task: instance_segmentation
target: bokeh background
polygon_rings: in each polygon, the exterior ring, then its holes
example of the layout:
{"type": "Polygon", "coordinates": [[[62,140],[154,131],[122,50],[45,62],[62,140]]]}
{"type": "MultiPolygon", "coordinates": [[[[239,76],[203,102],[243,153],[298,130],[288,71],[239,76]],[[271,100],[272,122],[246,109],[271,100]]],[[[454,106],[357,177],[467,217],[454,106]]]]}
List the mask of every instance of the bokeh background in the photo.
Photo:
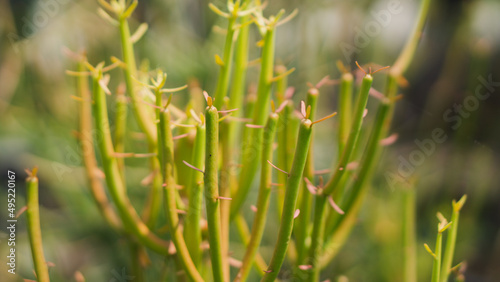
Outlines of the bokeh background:
{"type": "MultiPolygon", "coordinates": [[[[500,187],[499,183],[500,105],[500,2],[492,0],[434,0],[431,5],[429,18],[414,60],[405,77],[409,85],[401,89],[404,98],[398,102],[392,132],[399,135],[398,141],[386,150],[356,227],[346,245],[321,277],[334,280],[343,275],[351,281],[400,281],[402,273],[401,228],[402,223],[400,186],[389,177],[403,167],[416,180],[419,281],[429,281],[433,261],[423,248],[424,241],[433,247],[437,221],[435,214],[440,211],[450,218],[452,201],[467,193],[468,200],[462,212],[455,257],[455,262],[466,261],[466,281],[500,281],[500,187]],[[437,144],[422,160],[410,161],[420,149],[417,142],[431,138],[436,127],[446,131],[446,142],[437,144]],[[492,94],[474,104],[472,97],[485,81],[491,83],[480,92],[492,94]]],[[[88,190],[78,144],[74,134],[77,127],[77,102],[69,97],[75,94],[75,79],[65,75],[65,69],[75,69],[75,63],[62,53],[63,46],[75,51],[86,50],[89,61],[93,64],[121,54],[117,29],[96,15],[97,0],[0,0],[0,182],[0,226],[6,223],[6,205],[7,169],[15,170],[17,178],[17,208],[24,206],[24,169],[39,166],[41,215],[44,244],[47,259],[56,265],[50,269],[54,281],[73,281],[74,271],[81,271],[89,281],[116,281],[130,270],[127,245],[100,217],[88,190]]],[[[289,78],[290,85],[296,87],[295,102],[304,99],[308,81],[315,83],[327,74],[338,79],[337,59],[354,69],[354,61],[391,66],[406,41],[415,20],[419,2],[415,0],[348,1],[344,0],[270,0],[265,14],[274,14],[282,7],[289,12],[298,7],[299,15],[277,31],[277,61],[296,70],[289,78]],[[389,12],[390,5],[397,5],[397,9],[389,12]]],[[[150,29],[136,47],[137,58],[148,59],[151,68],[160,67],[167,72],[171,86],[197,82],[201,88],[210,92],[214,90],[218,71],[213,55],[222,52],[224,36],[213,27],[227,24],[208,9],[209,0],[143,0],[131,20],[132,28],[145,21],[150,29]]],[[[0,230],[0,281],[20,281],[24,278],[34,279],[24,220],[22,215],[17,226],[17,277],[8,274],[6,267],[6,229],[0,230]]],[[[317,168],[327,168],[335,156],[336,148],[332,143],[335,121],[330,121],[331,129],[316,131],[315,155],[317,168]]],[[[138,210],[143,204],[147,190],[138,184],[145,170],[142,161],[128,162],[129,194],[138,210]]],[[[321,89],[319,116],[325,115],[336,108],[337,85],[321,89]]],[[[151,265],[149,281],[157,281],[163,271],[173,271],[173,266],[151,265]]],[[[266,235],[261,250],[265,257],[271,255],[274,237],[266,235]]],[[[113,71],[110,89],[115,89],[122,80],[121,71],[113,71]]],[[[374,88],[383,90],[385,73],[376,74],[374,88]]],[[[248,82],[257,82],[258,66],[249,70],[248,82]]],[[[250,58],[257,58],[260,50],[252,44],[250,58]]],[[[251,43],[260,40],[257,31],[252,30],[251,43]]],[[[179,95],[175,101],[181,105],[187,100],[179,95]]],[[[236,238],[233,245],[236,253],[241,249],[236,238]]],[[[368,109],[375,109],[377,101],[373,98],[368,109]]],[[[217,6],[224,7],[226,1],[214,0],[217,6]]],[[[156,261],[163,259],[151,254],[156,261]]]]}

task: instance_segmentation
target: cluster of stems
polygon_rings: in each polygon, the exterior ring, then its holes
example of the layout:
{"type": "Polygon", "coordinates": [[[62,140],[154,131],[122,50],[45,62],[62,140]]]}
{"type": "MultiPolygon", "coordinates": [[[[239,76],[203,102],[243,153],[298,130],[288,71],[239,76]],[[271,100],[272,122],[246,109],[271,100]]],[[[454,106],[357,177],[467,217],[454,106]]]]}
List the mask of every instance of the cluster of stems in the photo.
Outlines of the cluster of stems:
{"type": "MultiPolygon", "coordinates": [[[[143,24],[131,35],[128,20],[138,4],[137,0],[100,0],[99,14],[118,28],[122,47],[121,59],[112,57],[112,65],[105,67],[103,63],[93,66],[80,54],[78,71],[69,73],[78,76],[78,99],[80,103],[80,140],[85,153],[84,159],[90,188],[104,219],[118,232],[130,240],[135,258],[144,247],[165,256],[174,256],[178,274],[196,282],[208,279],[203,266],[204,246],[208,246],[213,281],[231,281],[230,265],[238,267],[234,281],[248,281],[253,265],[264,282],[279,279],[282,266],[287,257],[293,266],[292,274],[300,280],[319,281],[321,269],[331,261],[346,240],[355,222],[381,151],[381,140],[387,137],[397,96],[397,83],[410,64],[425,21],[430,0],[423,0],[417,24],[406,46],[388,74],[386,90],[371,125],[364,125],[367,104],[375,72],[362,70],[365,74],[354,97],[354,81],[352,73],[343,66],[338,101],[337,160],[333,163],[329,179],[323,184],[323,173],[315,171],[313,153],[313,135],[316,124],[335,114],[316,120],[320,87],[330,80],[325,79],[309,89],[298,115],[292,99],[293,89],[288,88],[287,76],[294,71],[275,65],[275,42],[277,27],[294,17],[295,11],[283,19],[284,11],[268,18],[263,16],[263,7],[260,1],[240,0],[227,2],[227,12],[210,3],[211,10],[228,21],[222,56],[215,55],[215,62],[220,68],[216,87],[211,97],[204,91],[207,106],[202,114],[200,109],[193,108],[201,94],[193,95],[185,112],[172,104],[172,96],[166,98],[163,94],[181,91],[186,87],[165,89],[166,75],[159,70],[157,77],[148,82],[147,71],[137,70],[134,45],[148,28],[143,24]],[[127,157],[146,158],[151,173],[144,180],[150,192],[141,217],[132,205],[128,196],[126,181],[127,157]],[[257,27],[262,37],[257,45],[261,48],[260,67],[256,92],[245,101],[250,31],[253,26],[257,27]],[[279,229],[271,258],[264,258],[259,250],[271,206],[276,206],[279,229]],[[111,77],[106,73],[116,67],[123,68],[126,89],[125,93],[108,96],[116,100],[114,124],[109,123],[107,94],[114,94],[106,87],[111,77]],[[145,139],[147,153],[128,153],[127,110],[129,103],[134,117],[145,139]],[[240,262],[231,256],[230,228],[234,223],[246,248],[240,262]],[[247,199],[260,169],[256,205],[248,203],[247,199]],[[98,148],[106,188],[102,183],[93,142],[98,148]],[[255,214],[250,228],[244,216],[251,206],[255,214]],[[276,205],[269,205],[272,192],[276,191],[276,205]],[[369,127],[372,131],[367,140],[360,138],[369,127]],[[92,78],[92,95],[88,88],[88,75],[92,78]],[[169,235],[159,232],[162,224],[166,226],[169,235]],[[180,138],[189,138],[189,142],[175,141],[180,138]]],[[[443,264],[449,272],[451,260],[446,254],[443,264]]],[[[141,278],[142,266],[135,268],[141,278]]]]}

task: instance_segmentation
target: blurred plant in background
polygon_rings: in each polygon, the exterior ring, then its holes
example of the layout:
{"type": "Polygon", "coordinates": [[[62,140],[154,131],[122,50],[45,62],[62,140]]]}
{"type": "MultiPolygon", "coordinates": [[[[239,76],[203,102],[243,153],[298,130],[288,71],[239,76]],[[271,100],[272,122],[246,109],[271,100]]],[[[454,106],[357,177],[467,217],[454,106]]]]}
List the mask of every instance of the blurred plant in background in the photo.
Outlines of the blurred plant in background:
{"type": "MultiPolygon", "coordinates": [[[[71,98],[86,83],[65,75],[65,69],[77,70],[75,62],[66,56],[64,50],[84,50],[90,62],[108,61],[111,56],[120,57],[113,63],[126,71],[111,70],[112,77],[106,87],[113,95],[108,110],[115,141],[121,125],[127,124],[122,149],[115,143],[115,152],[143,152],[147,158],[118,158],[118,166],[126,166],[127,195],[136,211],[158,209],[164,193],[151,196],[150,185],[159,179],[143,179],[158,165],[148,159],[153,147],[156,125],[152,127],[150,137],[141,133],[146,126],[135,120],[142,108],[155,112],[151,106],[115,97],[132,97],[124,90],[148,84],[148,70],[163,68],[168,74],[168,87],[188,84],[188,94],[174,94],[171,104],[181,109],[193,109],[196,114],[205,110],[202,89],[215,96],[215,106],[222,110],[240,108],[239,104],[251,105],[257,91],[266,85],[257,85],[265,63],[254,60],[260,57],[261,35],[254,24],[247,26],[256,17],[244,13],[235,21],[225,8],[213,14],[207,1],[140,1],[129,23],[135,50],[127,60],[120,15],[108,14],[118,20],[116,27],[97,13],[98,1],[43,0],[23,1],[0,1],[0,121],[2,182],[7,183],[6,170],[10,169],[22,175],[25,168],[39,165],[40,211],[45,257],[55,265],[49,269],[52,281],[79,280],[83,273],[87,281],[168,280],[176,276],[178,262],[144,248],[126,235],[112,230],[103,218],[120,230],[112,216],[101,216],[95,204],[96,191],[90,189],[84,166],[89,147],[81,147],[78,138],[80,100],[71,98]],[[246,32],[249,47],[247,58],[226,28],[235,25],[240,41],[246,32]],[[239,83],[234,75],[243,71],[237,60],[249,61],[248,75],[239,83]],[[129,69],[133,58],[139,59],[136,65],[137,75],[129,69]],[[239,101],[232,95],[240,90],[247,96],[239,101]],[[223,77],[231,73],[230,56],[235,58],[232,67],[233,79],[223,77]],[[229,102],[219,98],[229,96],[229,102]]],[[[463,260],[459,275],[465,275],[467,281],[495,281],[500,274],[495,266],[500,263],[499,198],[496,176],[499,137],[497,128],[500,78],[497,67],[500,5],[496,1],[476,0],[472,1],[432,1],[428,19],[412,64],[403,78],[398,77],[402,98],[397,102],[392,125],[387,143],[397,141],[386,149],[382,159],[375,164],[374,178],[356,217],[352,232],[332,262],[322,267],[321,279],[360,281],[401,281],[409,271],[418,273],[418,281],[428,281],[433,274],[433,261],[422,246],[425,241],[434,249],[436,212],[440,211],[453,223],[455,214],[448,214],[450,201],[468,195],[467,203],[461,210],[455,249],[455,260],[448,269],[463,260]],[[415,241],[416,270],[409,270],[404,258],[408,240],[415,241]],[[406,237],[414,227],[416,239],[406,237]],[[412,228],[408,218],[418,218],[412,228]]],[[[391,65],[390,72],[417,19],[419,1],[270,1],[264,11],[265,16],[276,14],[282,9],[299,12],[294,19],[279,27],[275,35],[275,64],[297,69],[291,73],[279,67],[273,91],[277,107],[285,100],[291,100],[278,114],[291,116],[302,100],[311,99],[310,81],[319,81],[326,75],[344,78],[339,86],[323,82],[314,113],[317,119],[337,109],[339,116],[324,122],[313,133],[314,146],[311,150],[315,168],[327,168],[341,160],[343,138],[335,136],[345,126],[341,102],[346,73],[354,75],[355,85],[361,83],[364,73],[355,70],[355,61],[391,65]],[[296,88],[292,97],[286,90],[287,84],[296,88]],[[337,69],[337,59],[348,66],[337,69]]],[[[252,212],[251,205],[257,202],[259,191],[257,183],[239,179],[249,187],[246,195],[231,194],[231,206],[242,198],[240,212],[222,232],[230,241],[222,241],[221,249],[232,253],[222,265],[239,263],[231,258],[244,258],[246,247],[238,236],[258,213],[252,212]]],[[[279,226],[281,188],[271,188],[269,213],[256,261],[260,268],[271,259],[279,226]]],[[[299,256],[302,248],[312,248],[316,244],[311,238],[315,207],[297,203],[300,213],[297,219],[293,237],[297,243],[288,252],[299,256]],[[310,224],[304,215],[310,213],[310,224]]],[[[383,79],[375,78],[367,104],[368,112],[358,138],[366,143],[380,103],[380,90],[384,89],[383,79]]],[[[28,237],[20,216],[18,234],[18,277],[33,279],[28,237]]],[[[263,107],[264,117],[247,115],[249,106],[220,122],[221,142],[236,143],[231,137],[222,135],[238,119],[252,118],[251,125],[264,126],[270,106],[263,107]]],[[[205,155],[185,150],[183,159],[174,159],[177,175],[192,175],[178,178],[178,185],[195,187],[198,182],[189,183],[195,173],[182,160],[198,168],[195,155],[205,155]]],[[[288,171],[295,148],[296,129],[287,134],[277,132],[278,147],[285,142],[293,143],[284,153],[276,152],[274,164],[288,171]]],[[[178,128],[175,134],[188,136],[176,141],[176,154],[181,147],[190,148],[196,141],[194,131],[203,130],[195,115],[188,110],[189,123],[198,130],[178,128]]],[[[169,234],[164,211],[138,215],[163,238],[169,234]]],[[[231,184],[235,160],[222,160],[220,187],[231,184]]],[[[232,128],[234,136],[253,134],[261,128],[232,128]]],[[[9,276],[3,262],[0,275],[2,281],[20,280],[9,276]]],[[[303,193],[309,185],[302,181],[298,199],[317,196],[303,193]]],[[[304,262],[294,275],[309,271],[314,262],[304,262]]],[[[313,175],[311,191],[321,191],[319,179],[313,175]]],[[[24,205],[24,189],[19,188],[17,207],[24,205]]],[[[273,170],[274,182],[284,184],[281,172],[273,170]]],[[[151,105],[156,102],[146,90],[140,93],[151,105]]],[[[209,252],[198,254],[198,261],[209,262],[209,252]]],[[[212,276],[209,266],[200,270],[209,281],[212,276]]],[[[293,259],[284,263],[285,272],[294,268],[293,259]]],[[[354,150],[352,160],[360,159],[364,150],[354,150]]],[[[251,270],[249,281],[259,279],[258,271],[251,270]]],[[[214,1],[212,7],[226,7],[224,1],[214,1]]],[[[7,203],[6,192],[2,189],[0,202],[7,203]]],[[[238,267],[231,267],[231,278],[237,275],[238,267]]],[[[7,247],[3,232],[0,251],[7,247]]],[[[2,209],[0,220],[7,222],[2,209]]],[[[83,63],[78,71],[88,71],[83,63]]],[[[334,228],[327,225],[325,235],[334,228]]],[[[221,199],[220,209],[227,209],[221,199]]],[[[99,166],[105,161],[98,157],[99,166]]]]}

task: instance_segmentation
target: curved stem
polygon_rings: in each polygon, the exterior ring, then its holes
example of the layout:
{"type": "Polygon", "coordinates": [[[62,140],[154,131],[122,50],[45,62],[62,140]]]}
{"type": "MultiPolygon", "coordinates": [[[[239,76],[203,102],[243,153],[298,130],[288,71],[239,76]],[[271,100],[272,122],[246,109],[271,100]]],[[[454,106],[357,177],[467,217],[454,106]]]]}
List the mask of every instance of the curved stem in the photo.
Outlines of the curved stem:
{"type": "Polygon", "coordinates": [[[301,125],[299,131],[298,140],[291,171],[287,183],[282,215],[278,236],[273,255],[266,274],[261,281],[274,281],[278,275],[284,260],[292,232],[296,205],[300,182],[302,181],[302,177],[307,157],[311,136],[312,121],[306,119],[301,121],[301,125]]]}
{"type": "Polygon", "coordinates": [[[222,262],[221,239],[221,224],[220,203],[218,181],[218,171],[219,121],[218,112],[216,108],[212,106],[208,106],[205,112],[206,120],[206,142],[204,182],[205,186],[206,211],[211,259],[214,281],[224,281],[224,274],[222,262]]]}
{"type": "Polygon", "coordinates": [[[263,145],[261,164],[261,174],[259,192],[257,203],[257,209],[252,227],[252,231],[249,243],[248,243],[240,271],[237,275],[235,281],[246,281],[250,272],[251,266],[253,262],[263,235],[269,206],[269,200],[271,192],[272,172],[272,168],[267,162],[272,160],[272,150],[278,119],[278,114],[274,113],[271,113],[268,119],[265,129],[265,137],[263,145]]]}
{"type": "Polygon", "coordinates": [[[151,231],[144,223],[137,214],[135,210],[132,206],[125,192],[125,186],[119,172],[118,164],[114,155],[114,151],[111,136],[107,108],[106,97],[98,82],[102,75],[94,77],[94,113],[96,130],[99,134],[96,140],[98,147],[99,147],[105,175],[105,179],[111,196],[126,230],[134,234],[141,243],[155,251],[162,254],[168,254],[168,242],[161,239],[151,232],[151,231]]]}
{"type": "MultiPolygon", "coordinates": [[[[94,143],[92,137],[92,102],[89,88],[88,87],[88,77],[84,76],[79,76],[77,82],[77,90],[79,95],[82,99],[79,110],[80,120],[79,124],[80,134],[80,144],[83,154],[83,160],[90,188],[91,193],[96,203],[99,210],[103,216],[106,222],[116,230],[120,231],[123,228],[118,216],[109,201],[104,188],[98,175],[98,167],[94,149],[94,143]]],[[[86,71],[83,60],[78,63],[78,70],[82,72],[86,71]]]]}
{"type": "Polygon", "coordinates": [[[32,255],[35,270],[37,278],[37,281],[44,282],[50,281],[48,272],[48,268],[44,257],[39,212],[39,202],[38,179],[36,176],[36,169],[34,169],[33,174],[26,179],[27,184],[26,188],[27,190],[26,194],[27,200],[27,222],[28,232],[32,255]]]}

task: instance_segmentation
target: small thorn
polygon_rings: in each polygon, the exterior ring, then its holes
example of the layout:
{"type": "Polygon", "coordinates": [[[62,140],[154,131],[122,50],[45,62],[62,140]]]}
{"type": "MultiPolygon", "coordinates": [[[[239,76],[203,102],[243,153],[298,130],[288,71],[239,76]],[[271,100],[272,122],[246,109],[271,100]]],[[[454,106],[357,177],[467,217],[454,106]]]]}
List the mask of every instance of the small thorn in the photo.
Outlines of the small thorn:
{"type": "Polygon", "coordinates": [[[28,207],[26,206],[24,206],[20,209],[19,209],[15,217],[16,219],[26,211],[28,207]]]}
{"type": "Polygon", "coordinates": [[[250,207],[253,212],[257,212],[257,207],[255,205],[251,205],[250,207]]]}
{"type": "Polygon", "coordinates": [[[179,209],[176,209],[177,213],[180,214],[186,214],[187,212],[183,210],[179,209]]]}
{"type": "Polygon", "coordinates": [[[386,66],[384,67],[383,67],[377,70],[370,74],[372,75],[378,72],[389,68],[391,66],[386,66]]]}
{"type": "Polygon", "coordinates": [[[338,83],[338,81],[336,80],[332,80],[328,74],[327,76],[323,77],[315,86],[316,89],[320,89],[322,86],[327,85],[333,85],[338,83]]]}
{"type": "Polygon", "coordinates": [[[265,273],[271,273],[275,271],[272,270],[264,270],[265,273]]]}
{"type": "Polygon", "coordinates": [[[267,161],[271,166],[280,171],[288,175],[289,175],[289,173],[279,168],[273,164],[268,160],[267,161]]]}
{"type": "Polygon", "coordinates": [[[188,134],[190,133],[186,133],[184,134],[183,134],[172,137],[173,140],[176,140],[184,138],[190,135],[188,134]]]}
{"type": "Polygon", "coordinates": [[[295,91],[295,88],[291,86],[289,87],[285,90],[284,98],[287,100],[291,99],[295,91]]]}
{"type": "Polygon", "coordinates": [[[204,173],[204,171],[190,164],[184,160],[183,159],[183,163],[187,166],[202,173],[204,173]]]}
{"type": "Polygon", "coordinates": [[[398,134],[396,133],[394,133],[389,136],[385,138],[380,140],[379,143],[382,146],[387,146],[391,145],[396,142],[398,138],[398,134]]]}
{"type": "Polygon", "coordinates": [[[331,118],[337,114],[337,112],[335,112],[327,116],[313,122],[310,124],[315,124],[326,120],[330,118],[331,118]]]}
{"type": "Polygon", "coordinates": [[[217,197],[218,199],[223,200],[232,200],[232,198],[228,197],[222,197],[221,196],[217,197]]]}
{"type": "Polygon", "coordinates": [[[307,115],[305,102],[302,99],[301,104],[301,108],[300,112],[305,120],[308,117],[306,117],[307,115]]]}
{"type": "Polygon", "coordinates": [[[368,114],[368,109],[365,108],[363,112],[363,118],[367,116],[366,115],[368,114]]]}
{"type": "Polygon", "coordinates": [[[330,173],[331,170],[329,169],[324,169],[322,170],[318,170],[314,171],[314,174],[317,175],[326,174],[330,173]]]}
{"type": "Polygon", "coordinates": [[[208,98],[209,96],[207,92],[205,91],[202,92],[207,103],[208,103],[208,98]]]}
{"type": "Polygon", "coordinates": [[[360,70],[366,75],[367,75],[366,71],[361,67],[357,61],[355,63],[360,70]]]}
{"type": "Polygon", "coordinates": [[[265,127],[261,125],[249,124],[245,124],[246,127],[251,128],[263,128],[265,127]]]}
{"type": "Polygon", "coordinates": [[[242,262],[232,257],[229,257],[228,260],[229,265],[230,265],[236,268],[241,268],[242,264],[242,262]]]}
{"type": "Polygon", "coordinates": [[[302,270],[309,270],[313,268],[312,265],[299,265],[298,268],[302,270]]]}
{"type": "Polygon", "coordinates": [[[304,180],[306,184],[306,188],[308,189],[311,194],[316,195],[318,191],[318,188],[312,184],[310,180],[306,177],[304,177],[304,180]]]}
{"type": "Polygon", "coordinates": [[[275,113],[280,113],[285,107],[288,103],[288,100],[284,100],[286,101],[282,102],[276,110],[275,113]]]}
{"type": "Polygon", "coordinates": [[[218,113],[223,113],[221,114],[230,113],[238,110],[238,108],[234,109],[226,110],[219,110],[218,113]]]}
{"type": "Polygon", "coordinates": [[[269,185],[274,186],[282,186],[285,184],[276,183],[272,183],[269,185]]]}
{"type": "Polygon", "coordinates": [[[355,161],[351,162],[346,165],[346,170],[348,170],[348,171],[357,169],[358,165],[359,167],[359,162],[355,161]]]}
{"type": "Polygon", "coordinates": [[[294,213],[294,219],[295,219],[299,216],[300,212],[300,209],[296,209],[294,213]]]}
{"type": "Polygon", "coordinates": [[[330,196],[329,195],[328,200],[333,209],[338,213],[342,215],[346,213],[334,202],[334,201],[332,196],[330,196]]]}

